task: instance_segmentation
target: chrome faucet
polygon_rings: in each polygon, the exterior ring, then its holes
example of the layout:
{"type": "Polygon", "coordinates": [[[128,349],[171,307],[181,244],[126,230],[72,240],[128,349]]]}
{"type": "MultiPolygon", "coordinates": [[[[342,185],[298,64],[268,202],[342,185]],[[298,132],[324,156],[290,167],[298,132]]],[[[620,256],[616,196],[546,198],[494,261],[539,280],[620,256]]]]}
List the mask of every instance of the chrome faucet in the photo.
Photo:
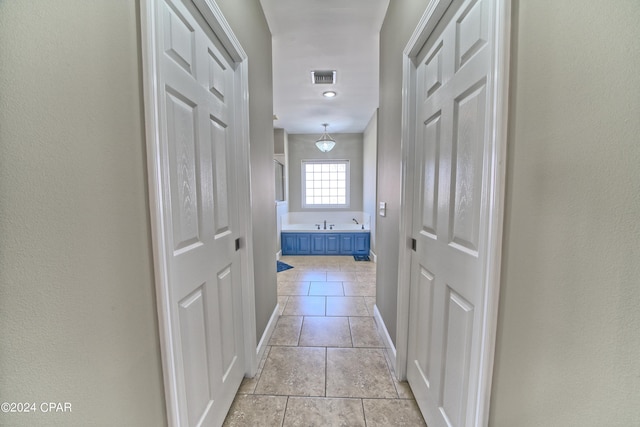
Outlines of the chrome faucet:
{"type": "Polygon", "coordinates": [[[359,224],[359,223],[355,218],[351,219],[357,224],[359,224]]]}
{"type": "Polygon", "coordinates": [[[324,220],[324,230],[328,229],[327,228],[327,222],[328,221],[324,220]]]}

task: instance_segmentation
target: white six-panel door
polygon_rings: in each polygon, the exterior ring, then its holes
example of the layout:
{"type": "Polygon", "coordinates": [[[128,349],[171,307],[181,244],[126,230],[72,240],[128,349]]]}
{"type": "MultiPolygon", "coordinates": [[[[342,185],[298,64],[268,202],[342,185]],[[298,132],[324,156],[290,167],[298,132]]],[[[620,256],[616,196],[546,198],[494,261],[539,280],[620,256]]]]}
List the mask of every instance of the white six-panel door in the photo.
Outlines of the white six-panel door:
{"type": "Polygon", "coordinates": [[[416,111],[414,166],[414,209],[411,235],[417,241],[412,253],[407,377],[428,425],[434,427],[473,425],[478,405],[477,401],[481,364],[487,246],[488,188],[491,157],[489,99],[492,83],[489,78],[491,56],[490,23],[492,2],[487,0],[453,1],[416,58],[416,111]]]}
{"type": "Polygon", "coordinates": [[[164,200],[164,224],[168,278],[168,304],[176,393],[178,404],[176,417],[183,426],[216,426],[221,424],[244,375],[243,347],[241,261],[235,242],[240,236],[238,221],[238,202],[236,194],[234,130],[234,80],[236,76],[232,62],[194,5],[188,0],[162,0],[158,17],[159,40],[157,52],[159,62],[158,79],[160,98],[160,139],[161,183],[164,200]]]}

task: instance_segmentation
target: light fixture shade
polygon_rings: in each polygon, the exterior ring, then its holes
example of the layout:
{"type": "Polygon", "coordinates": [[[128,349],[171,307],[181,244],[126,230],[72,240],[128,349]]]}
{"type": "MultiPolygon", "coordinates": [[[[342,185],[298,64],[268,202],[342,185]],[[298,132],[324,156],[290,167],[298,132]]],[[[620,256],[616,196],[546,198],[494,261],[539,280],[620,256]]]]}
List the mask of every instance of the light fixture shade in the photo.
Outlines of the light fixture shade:
{"type": "Polygon", "coordinates": [[[331,140],[318,140],[316,143],[317,148],[322,152],[328,152],[332,150],[335,145],[335,142],[331,140]]]}
{"type": "Polygon", "coordinates": [[[334,139],[327,133],[326,128],[329,124],[325,123],[321,125],[323,125],[325,129],[323,134],[316,142],[317,147],[320,151],[325,153],[331,151],[334,147],[336,143],[334,139]]]}

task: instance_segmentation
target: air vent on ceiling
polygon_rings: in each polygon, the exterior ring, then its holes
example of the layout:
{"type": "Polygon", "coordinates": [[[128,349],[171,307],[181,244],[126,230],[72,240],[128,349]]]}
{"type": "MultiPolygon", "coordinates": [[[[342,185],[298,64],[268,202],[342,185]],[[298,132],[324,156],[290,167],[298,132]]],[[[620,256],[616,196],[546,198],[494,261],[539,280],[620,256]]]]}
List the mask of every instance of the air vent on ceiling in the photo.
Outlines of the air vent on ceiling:
{"type": "Polygon", "coordinates": [[[311,74],[312,80],[312,84],[336,84],[336,70],[330,71],[332,70],[326,71],[316,71],[312,71],[311,74]]]}

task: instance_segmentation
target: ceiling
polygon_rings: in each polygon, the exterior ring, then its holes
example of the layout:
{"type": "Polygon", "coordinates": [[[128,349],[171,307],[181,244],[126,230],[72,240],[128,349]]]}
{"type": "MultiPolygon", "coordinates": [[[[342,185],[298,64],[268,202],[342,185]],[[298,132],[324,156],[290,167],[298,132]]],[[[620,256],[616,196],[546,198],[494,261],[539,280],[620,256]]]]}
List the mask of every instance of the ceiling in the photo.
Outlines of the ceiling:
{"type": "Polygon", "coordinates": [[[272,35],[274,102],[274,128],[283,128],[289,133],[321,134],[323,130],[322,123],[329,123],[328,133],[362,133],[378,105],[379,69],[379,32],[390,0],[260,0],[272,35]],[[335,84],[312,84],[311,72],[315,70],[336,70],[337,76],[335,84]],[[322,93],[329,90],[337,92],[337,97],[325,98],[322,93]]]}

